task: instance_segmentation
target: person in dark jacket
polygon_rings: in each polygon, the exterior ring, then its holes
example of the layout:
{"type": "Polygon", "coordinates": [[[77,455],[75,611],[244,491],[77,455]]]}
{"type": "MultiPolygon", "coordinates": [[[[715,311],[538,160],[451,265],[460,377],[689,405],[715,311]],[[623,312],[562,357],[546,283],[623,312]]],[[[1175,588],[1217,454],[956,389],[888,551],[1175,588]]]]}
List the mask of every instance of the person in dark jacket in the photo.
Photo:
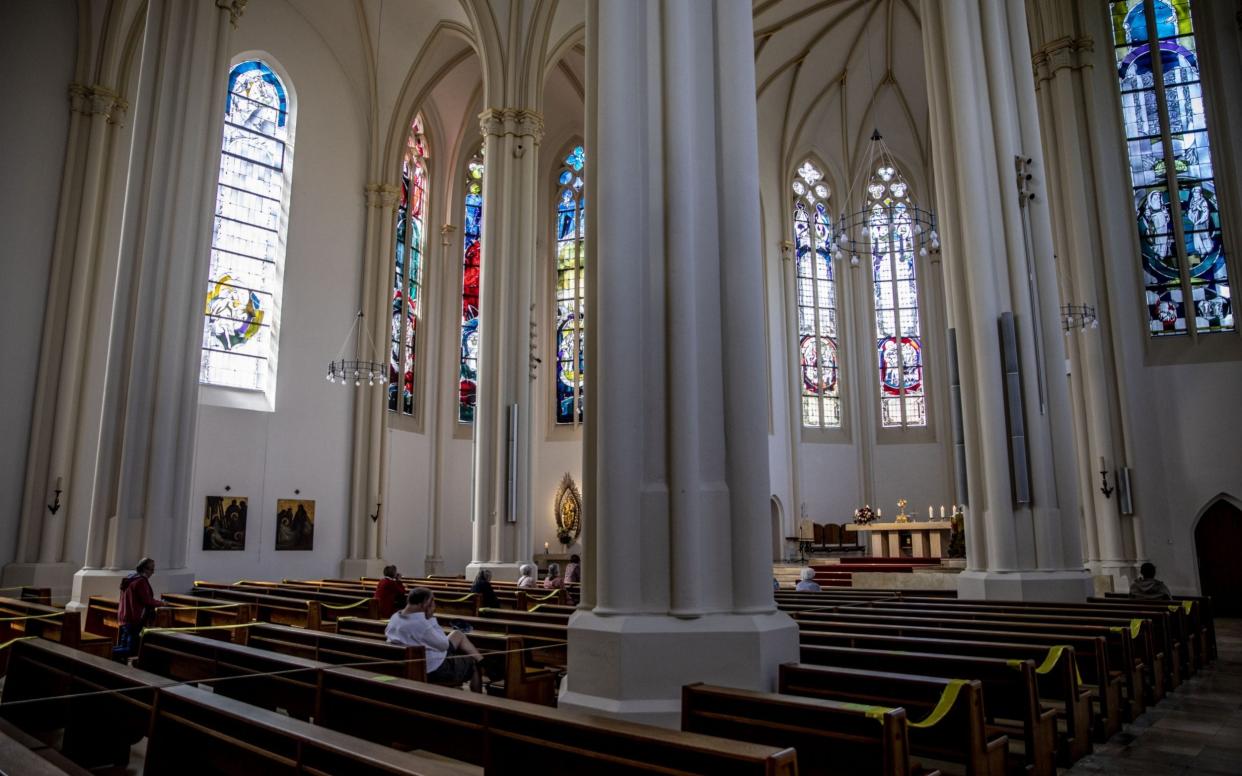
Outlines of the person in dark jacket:
{"type": "Polygon", "coordinates": [[[401,577],[395,565],[388,565],[383,569],[384,577],[378,583],[373,596],[378,602],[378,611],[379,617],[387,619],[398,610],[404,608],[407,596],[401,577]]]}
{"type": "Polygon", "coordinates": [[[1156,570],[1154,564],[1147,562],[1140,567],[1141,578],[1132,582],[1129,593],[1131,597],[1139,599],[1158,600],[1171,600],[1171,594],[1166,584],[1155,578],[1156,570]]]}
{"type": "Polygon", "coordinates": [[[480,569],[472,585],[470,592],[481,594],[480,601],[481,607],[492,608],[500,608],[500,603],[498,597],[491,585],[491,579],[492,575],[490,569],[480,569]]]}
{"type": "Polygon", "coordinates": [[[155,561],[150,558],[143,558],[134,571],[122,580],[120,584],[121,592],[118,609],[118,642],[113,651],[113,659],[123,662],[136,653],[142,629],[148,625],[153,617],[155,608],[168,604],[155,597],[149,579],[155,571],[155,561]]]}

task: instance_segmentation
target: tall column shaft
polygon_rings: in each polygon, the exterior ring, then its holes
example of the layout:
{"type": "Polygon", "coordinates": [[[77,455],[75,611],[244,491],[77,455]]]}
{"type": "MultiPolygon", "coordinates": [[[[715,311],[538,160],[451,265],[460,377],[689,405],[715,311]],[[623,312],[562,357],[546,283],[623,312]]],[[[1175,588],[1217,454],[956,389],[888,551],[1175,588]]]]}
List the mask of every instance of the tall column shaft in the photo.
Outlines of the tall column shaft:
{"type": "Polygon", "coordinates": [[[593,454],[584,475],[586,492],[594,493],[594,577],[586,580],[585,605],[570,622],[570,685],[560,704],[660,723],[675,723],[681,685],[695,680],[770,690],[778,663],[796,656],[796,628],[772,603],[768,499],[767,414],[755,94],[751,8],[744,0],[615,3],[592,0],[587,9],[595,94],[588,98],[594,209],[610,216],[589,223],[596,236],[587,301],[595,332],[586,355],[592,371],[593,454]]]}
{"type": "Polygon", "coordinates": [[[479,366],[475,422],[473,523],[471,572],[482,567],[492,568],[499,576],[516,578],[518,562],[530,551],[530,475],[532,398],[530,371],[530,319],[536,261],[535,203],[538,180],[538,147],[544,129],[541,114],[526,108],[488,108],[480,116],[488,169],[484,181],[484,201],[490,204],[483,210],[480,293],[479,366]],[[517,406],[516,453],[510,466],[510,408],[517,406]]]}

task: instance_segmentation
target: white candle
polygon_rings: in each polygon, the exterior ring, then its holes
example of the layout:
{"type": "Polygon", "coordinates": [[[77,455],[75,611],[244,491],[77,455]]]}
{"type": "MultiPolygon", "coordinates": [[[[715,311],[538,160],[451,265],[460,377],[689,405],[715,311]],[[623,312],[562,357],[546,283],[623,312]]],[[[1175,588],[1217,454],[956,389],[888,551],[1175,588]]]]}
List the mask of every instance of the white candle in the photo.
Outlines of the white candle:
{"type": "Polygon", "coordinates": [[[545,541],[544,546],[545,554],[548,553],[549,547],[549,542],[545,541]]]}
{"type": "Polygon", "coordinates": [[[934,516],[933,510],[933,506],[929,505],[928,510],[928,520],[932,520],[934,516]]]}
{"type": "Polygon", "coordinates": [[[882,517],[882,509],[877,509],[875,514],[877,518],[882,517]]]}
{"type": "Polygon", "coordinates": [[[945,506],[942,504],[940,507],[940,517],[941,519],[945,518],[946,514],[945,510],[945,506]]]}

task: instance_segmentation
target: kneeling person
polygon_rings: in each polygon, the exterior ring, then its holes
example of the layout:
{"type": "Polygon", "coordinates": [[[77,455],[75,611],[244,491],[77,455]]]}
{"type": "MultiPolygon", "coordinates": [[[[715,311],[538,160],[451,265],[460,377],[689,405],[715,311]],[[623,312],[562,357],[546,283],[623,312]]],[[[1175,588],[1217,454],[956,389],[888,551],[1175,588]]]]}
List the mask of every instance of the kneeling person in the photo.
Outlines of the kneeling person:
{"type": "Polygon", "coordinates": [[[385,632],[387,641],[396,644],[425,647],[427,678],[432,683],[457,686],[469,680],[472,692],[482,692],[481,664],[483,658],[477,649],[462,632],[455,630],[446,635],[434,617],[435,605],[434,593],[427,588],[415,587],[409,593],[406,606],[392,615],[385,632]]]}

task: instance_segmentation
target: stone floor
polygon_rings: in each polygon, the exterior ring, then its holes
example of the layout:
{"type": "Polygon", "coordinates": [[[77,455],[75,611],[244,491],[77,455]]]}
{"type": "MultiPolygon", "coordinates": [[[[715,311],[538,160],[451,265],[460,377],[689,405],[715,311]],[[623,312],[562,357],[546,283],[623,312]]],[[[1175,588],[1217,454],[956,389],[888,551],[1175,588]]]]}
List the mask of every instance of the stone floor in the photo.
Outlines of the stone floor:
{"type": "Polygon", "coordinates": [[[1186,682],[1105,744],[1096,745],[1094,752],[1081,760],[1071,769],[1060,771],[1067,776],[1094,774],[1134,774],[1144,776],[1242,774],[1242,619],[1217,620],[1218,660],[1214,665],[1186,682]]]}

